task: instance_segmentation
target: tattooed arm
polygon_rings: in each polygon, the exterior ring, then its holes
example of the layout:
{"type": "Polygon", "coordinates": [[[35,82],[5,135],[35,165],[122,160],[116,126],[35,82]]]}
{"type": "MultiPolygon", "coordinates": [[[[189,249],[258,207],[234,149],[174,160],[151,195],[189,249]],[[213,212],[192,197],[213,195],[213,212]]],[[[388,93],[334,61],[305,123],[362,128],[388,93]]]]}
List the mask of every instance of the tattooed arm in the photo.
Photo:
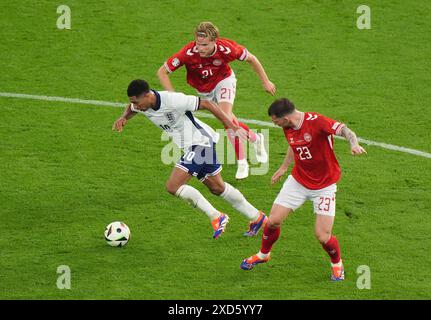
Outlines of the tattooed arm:
{"type": "Polygon", "coordinates": [[[365,149],[359,145],[359,143],[356,134],[346,126],[344,126],[341,130],[339,134],[339,136],[345,137],[348,142],[349,140],[349,142],[351,146],[351,151],[352,155],[362,154],[363,153],[367,153],[365,149]]]}

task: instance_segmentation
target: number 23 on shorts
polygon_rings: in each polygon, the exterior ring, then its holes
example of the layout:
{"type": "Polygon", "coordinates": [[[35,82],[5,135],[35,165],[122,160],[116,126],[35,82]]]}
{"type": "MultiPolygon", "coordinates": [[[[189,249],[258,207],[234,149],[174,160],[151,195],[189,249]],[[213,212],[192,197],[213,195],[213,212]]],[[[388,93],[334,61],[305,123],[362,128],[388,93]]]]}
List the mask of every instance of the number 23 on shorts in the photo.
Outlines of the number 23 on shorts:
{"type": "Polygon", "coordinates": [[[325,213],[330,215],[334,215],[332,214],[335,213],[335,195],[331,197],[325,196],[318,197],[316,200],[316,206],[315,210],[318,212],[325,213]]]}

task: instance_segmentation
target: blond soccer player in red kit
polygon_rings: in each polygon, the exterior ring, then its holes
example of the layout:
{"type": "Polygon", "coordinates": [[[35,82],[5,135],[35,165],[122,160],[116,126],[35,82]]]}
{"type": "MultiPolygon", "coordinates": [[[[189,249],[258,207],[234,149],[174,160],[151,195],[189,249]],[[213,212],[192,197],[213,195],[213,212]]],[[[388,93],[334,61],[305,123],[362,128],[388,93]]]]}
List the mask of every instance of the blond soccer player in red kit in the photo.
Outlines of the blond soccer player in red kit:
{"type": "MultiPolygon", "coordinates": [[[[170,57],[158,71],[157,75],[164,89],[168,91],[175,91],[168,75],[182,66],[186,67],[188,84],[195,88],[202,98],[214,101],[230,118],[235,124],[240,126],[248,132],[249,141],[253,144],[258,162],[265,163],[269,160],[265,148],[263,135],[254,133],[246,124],[239,122],[233,112],[233,107],[236,91],[236,76],[228,64],[234,60],[247,61],[253,68],[261,80],[264,90],[272,95],[276,93],[276,87],[269,79],[259,60],[244,47],[231,40],[219,37],[219,29],[210,22],[202,22],[195,29],[195,40],[187,44],[179,51],[170,57]]],[[[244,142],[228,132],[228,137],[235,150],[238,165],[236,179],[246,179],[249,174],[249,165],[245,155],[244,142]]]]}
{"type": "Polygon", "coordinates": [[[268,110],[268,114],[272,119],[273,123],[283,128],[286,139],[289,145],[284,161],[281,166],[272,177],[272,183],[277,182],[286,172],[291,163],[294,162],[294,166],[273,204],[269,217],[263,232],[261,249],[258,253],[244,260],[241,264],[242,270],[251,270],[255,265],[267,262],[270,258],[270,250],[279,237],[281,224],[293,211],[297,209],[307,200],[312,201],[316,216],[315,225],[315,235],[330,258],[332,270],[331,279],[335,281],[344,280],[344,270],[338,240],[332,233],[335,214],[335,207],[337,186],[336,184],[342,174],[333,149],[333,135],[345,137],[349,141],[352,155],[367,153],[359,144],[355,133],[342,123],[314,112],[302,112],[296,109],[293,103],[285,98],[273,101],[268,110]]]}

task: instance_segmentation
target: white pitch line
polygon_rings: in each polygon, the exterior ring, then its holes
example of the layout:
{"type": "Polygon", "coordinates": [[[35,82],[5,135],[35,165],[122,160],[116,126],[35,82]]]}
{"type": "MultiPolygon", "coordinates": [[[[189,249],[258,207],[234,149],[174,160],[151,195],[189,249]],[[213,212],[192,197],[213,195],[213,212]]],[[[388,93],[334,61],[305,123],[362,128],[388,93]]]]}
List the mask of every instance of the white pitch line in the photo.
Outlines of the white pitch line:
{"type": "MultiPolygon", "coordinates": [[[[59,97],[53,96],[35,95],[16,93],[0,92],[0,97],[16,98],[23,99],[63,102],[101,106],[120,107],[124,107],[126,103],[111,102],[107,101],[92,100],[88,100],[73,98],[59,97]]],[[[386,149],[401,152],[415,155],[427,158],[431,158],[431,153],[426,152],[418,150],[375,141],[365,139],[358,137],[358,139],[361,143],[386,149]]],[[[239,118],[240,121],[245,123],[258,125],[260,126],[273,128],[277,127],[273,123],[259,120],[239,118]]],[[[210,114],[199,112],[199,117],[214,118],[214,116],[210,114]]],[[[337,138],[344,139],[343,137],[334,136],[337,138]]]]}

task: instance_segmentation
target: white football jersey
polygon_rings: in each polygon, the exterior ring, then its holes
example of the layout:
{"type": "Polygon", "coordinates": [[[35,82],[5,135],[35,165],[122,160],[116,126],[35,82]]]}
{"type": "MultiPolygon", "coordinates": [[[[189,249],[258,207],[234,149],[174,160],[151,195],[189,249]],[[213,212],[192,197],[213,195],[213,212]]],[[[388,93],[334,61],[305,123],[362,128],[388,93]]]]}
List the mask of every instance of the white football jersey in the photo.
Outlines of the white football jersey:
{"type": "Polygon", "coordinates": [[[219,141],[219,134],[206,124],[195,117],[191,113],[199,109],[200,98],[198,97],[177,92],[159,91],[151,90],[156,96],[156,105],[155,110],[151,108],[145,111],[139,110],[135,108],[134,104],[131,104],[131,110],[143,114],[158,127],[168,133],[178,147],[182,149],[186,152],[188,148],[194,145],[211,146],[219,141]]]}

